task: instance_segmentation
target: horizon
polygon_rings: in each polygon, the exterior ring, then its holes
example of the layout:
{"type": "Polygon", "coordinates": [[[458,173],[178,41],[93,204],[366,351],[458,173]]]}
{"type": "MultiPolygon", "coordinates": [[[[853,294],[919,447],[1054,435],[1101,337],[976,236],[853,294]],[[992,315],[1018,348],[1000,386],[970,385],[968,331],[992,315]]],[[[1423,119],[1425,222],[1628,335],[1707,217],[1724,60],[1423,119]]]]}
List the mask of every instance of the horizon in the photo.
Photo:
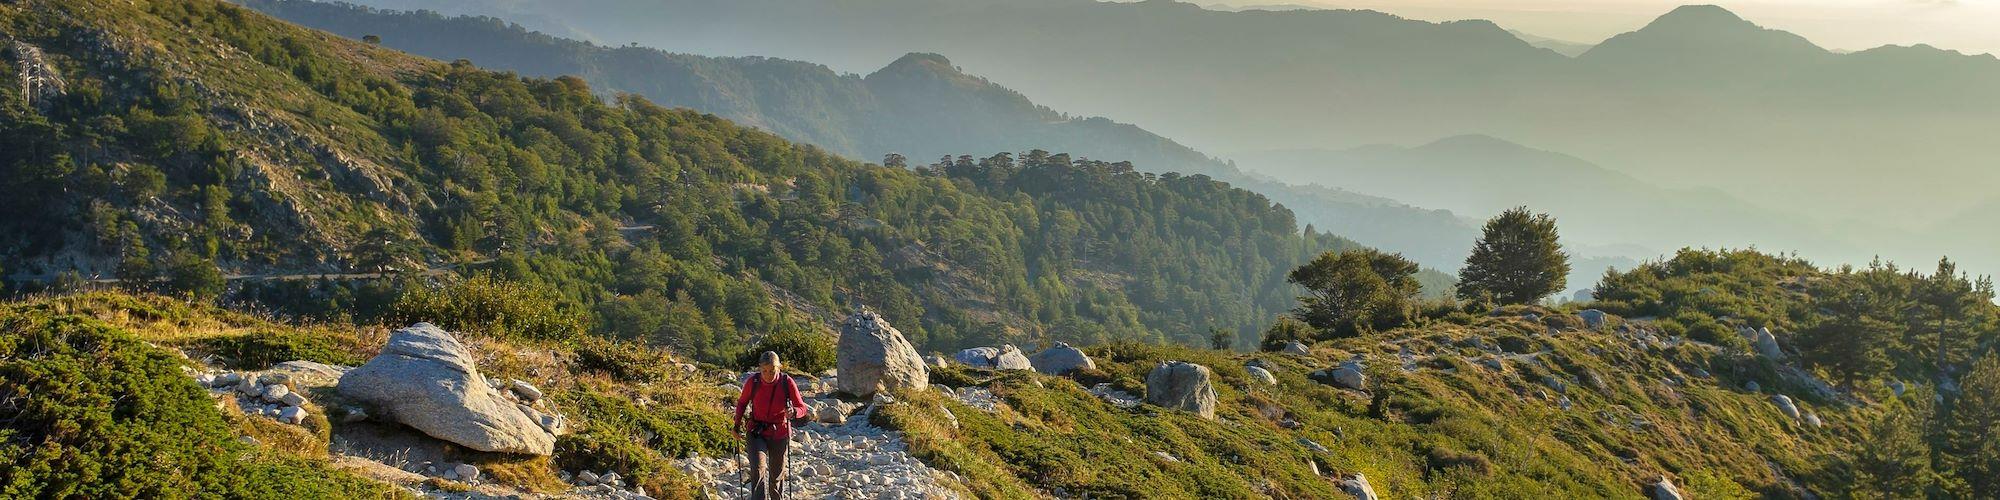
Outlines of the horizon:
{"type": "Polygon", "coordinates": [[[1764,27],[1795,33],[1828,50],[1852,52],[1884,46],[1925,45],[1972,55],[2000,53],[2000,10],[2000,4],[1946,0],[1936,1],[1855,0],[1851,1],[1735,1],[1689,2],[1669,0],[1486,0],[1464,1],[1432,0],[1302,0],[1296,1],[1218,0],[1207,2],[1189,0],[1205,6],[1226,5],[1237,7],[1292,5],[1332,9],[1373,10],[1412,19],[1436,22],[1483,19],[1526,34],[1567,42],[1594,45],[1610,37],[1638,29],[1674,8],[1689,5],[1717,5],[1764,27]]]}

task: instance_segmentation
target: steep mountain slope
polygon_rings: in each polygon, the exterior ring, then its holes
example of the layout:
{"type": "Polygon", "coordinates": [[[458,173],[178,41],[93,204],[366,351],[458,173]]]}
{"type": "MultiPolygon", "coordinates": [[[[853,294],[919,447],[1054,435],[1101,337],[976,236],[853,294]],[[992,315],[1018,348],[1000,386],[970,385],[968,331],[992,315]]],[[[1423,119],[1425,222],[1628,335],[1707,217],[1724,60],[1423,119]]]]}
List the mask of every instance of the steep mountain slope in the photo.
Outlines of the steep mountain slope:
{"type": "MultiPolygon", "coordinates": [[[[1789,207],[1828,224],[1859,223],[1865,241],[1900,237],[1893,228],[1924,225],[1986,195],[2000,180],[1986,160],[2000,154],[1983,134],[2000,114],[2000,60],[1921,47],[1832,55],[1790,34],[1759,28],[1715,7],[1687,7],[1575,59],[1532,46],[1488,22],[1429,23],[1364,11],[1313,10],[1217,12],[1177,2],[863,0],[836,4],[791,0],[614,0],[573,6],[566,2],[465,0],[370,0],[366,4],[507,16],[540,15],[587,28],[602,43],[639,43],[710,55],[759,54],[812,60],[855,72],[910,50],[943,53],[1056,109],[1119,117],[1206,151],[1357,147],[1369,144],[1417,144],[1462,134],[1495,135],[1578,156],[1647,181],[1675,187],[1709,187],[1767,206],[1789,207]]],[[[1926,250],[1892,256],[1910,262],[1984,250],[1928,244],[1926,250]]],[[[1799,248],[1820,259],[1863,262],[1871,256],[1799,248]]],[[[1769,241],[1745,240],[1731,246],[1779,247],[1769,241]]]]}
{"type": "Polygon", "coordinates": [[[590,313],[599,332],[679,347],[710,362],[731,359],[755,337],[778,331],[813,330],[855,305],[872,305],[902,324],[919,345],[935,348],[1052,338],[1206,342],[1208,327],[1253,333],[1291,303],[1286,270],[1322,251],[1355,246],[1327,233],[1303,234],[1290,211],[1262,197],[1200,176],[1154,177],[1054,154],[1033,168],[1081,183],[1071,188],[1119,193],[1144,203],[1037,204],[1021,197],[982,194],[982,179],[957,180],[854,162],[713,117],[625,98],[607,105],[579,79],[535,80],[427,60],[288,25],[240,7],[203,0],[148,2],[32,2],[6,8],[5,35],[18,43],[0,81],[1,174],[8,179],[0,241],[8,271],[34,282],[121,278],[211,296],[227,289],[285,312],[373,317],[397,287],[365,283],[375,271],[416,271],[411,279],[484,272],[551,290],[568,309],[590,313]],[[31,64],[67,81],[62,92],[24,95],[14,77],[31,64]],[[1118,241],[1116,260],[1101,248],[1118,241]]]}
{"type": "Polygon", "coordinates": [[[1129,161],[1142,171],[1203,174],[1271,197],[1320,230],[1407,255],[1432,267],[1455,269],[1474,236],[1472,227],[1450,214],[1410,207],[1395,201],[1338,190],[1292,185],[1246,174],[1231,165],[1140,128],[1099,117],[1075,117],[1036,104],[1017,92],[963,71],[940,54],[909,53],[864,77],[838,74],[822,65],[761,57],[717,58],[680,54],[636,47],[604,47],[542,35],[492,18],[444,17],[428,12],[398,12],[300,0],[250,0],[242,4],[288,20],[354,38],[376,36],[383,45],[439,59],[469,59],[481,65],[544,77],[579,75],[607,93],[630,92],[668,106],[684,106],[768,130],[792,140],[814,144],[853,158],[874,159],[895,152],[918,162],[966,152],[1052,150],[1107,161],[1129,161]]]}
{"type": "Polygon", "coordinates": [[[1274,151],[1234,155],[1248,165],[1254,165],[1275,177],[1341,184],[1350,188],[1461,213],[1496,213],[1522,204],[1559,218],[1566,240],[1586,245],[1640,245],[1645,255],[1661,255],[1685,246],[1723,247],[1738,241],[1763,241],[1777,248],[1812,248],[1855,253],[1844,240],[1815,229],[1813,223],[1804,217],[1758,206],[1712,190],[1664,189],[1568,155],[1534,149],[1488,136],[1457,136],[1415,147],[1373,146],[1337,151],[1315,150],[1274,151]]]}

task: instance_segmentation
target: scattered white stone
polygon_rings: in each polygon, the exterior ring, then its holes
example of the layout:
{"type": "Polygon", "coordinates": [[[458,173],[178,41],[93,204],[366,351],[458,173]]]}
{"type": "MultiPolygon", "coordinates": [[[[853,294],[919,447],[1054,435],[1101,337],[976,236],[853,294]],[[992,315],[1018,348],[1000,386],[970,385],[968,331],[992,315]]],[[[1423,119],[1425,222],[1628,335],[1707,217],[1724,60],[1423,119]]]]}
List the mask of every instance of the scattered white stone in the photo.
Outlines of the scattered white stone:
{"type": "Polygon", "coordinates": [[[544,397],[543,392],[534,386],[525,381],[518,379],[512,379],[510,386],[511,391],[525,401],[532,402],[538,401],[544,397]]]}
{"type": "Polygon", "coordinates": [[[304,408],[297,406],[289,406],[280,411],[278,415],[279,419],[284,422],[290,424],[298,425],[302,424],[306,415],[304,408]]]}

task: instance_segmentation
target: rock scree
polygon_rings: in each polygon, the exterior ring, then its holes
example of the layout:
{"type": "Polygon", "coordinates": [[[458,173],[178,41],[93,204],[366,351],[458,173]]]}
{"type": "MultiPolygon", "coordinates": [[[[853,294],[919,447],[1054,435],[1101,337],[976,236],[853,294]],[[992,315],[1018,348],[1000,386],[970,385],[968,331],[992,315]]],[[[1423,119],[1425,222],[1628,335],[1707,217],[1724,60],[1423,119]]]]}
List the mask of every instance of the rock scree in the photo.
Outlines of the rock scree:
{"type": "Polygon", "coordinates": [[[543,423],[551,417],[506,399],[476,368],[473,354],[448,332],[428,323],[420,323],[393,332],[380,354],[340,377],[337,390],[341,395],[369,407],[369,414],[379,419],[401,423],[433,437],[481,451],[540,455],[551,455],[556,437],[543,423]]]}
{"type": "Polygon", "coordinates": [[[837,372],[836,388],[841,392],[857,396],[869,396],[881,391],[900,388],[923,390],[928,389],[928,368],[918,352],[903,335],[878,314],[871,311],[862,311],[851,316],[844,322],[836,350],[837,372]]]}

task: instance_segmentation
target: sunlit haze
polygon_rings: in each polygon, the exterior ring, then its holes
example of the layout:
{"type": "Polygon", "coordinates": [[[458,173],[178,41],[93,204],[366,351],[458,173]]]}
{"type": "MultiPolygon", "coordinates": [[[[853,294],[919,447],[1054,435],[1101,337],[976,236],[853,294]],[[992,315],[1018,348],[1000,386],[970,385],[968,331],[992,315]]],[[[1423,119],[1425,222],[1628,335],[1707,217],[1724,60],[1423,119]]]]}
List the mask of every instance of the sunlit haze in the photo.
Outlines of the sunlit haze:
{"type": "MultiPolygon", "coordinates": [[[[1925,44],[1970,53],[2000,53],[2000,3],[1989,0],[1813,0],[1809,1],[1726,1],[1714,3],[1768,27],[1797,33],[1828,49],[1852,51],[1887,45],[1925,44]]],[[[1434,21],[1487,18],[1507,28],[1556,39],[1591,44],[1613,35],[1638,28],[1664,12],[1685,3],[1668,0],[1621,0],[1599,1],[1550,0],[1480,0],[1458,1],[1428,0],[1335,0],[1284,2],[1253,0],[1234,0],[1202,3],[1240,6],[1268,6],[1287,5],[1378,10],[1410,18],[1434,21]]]]}

